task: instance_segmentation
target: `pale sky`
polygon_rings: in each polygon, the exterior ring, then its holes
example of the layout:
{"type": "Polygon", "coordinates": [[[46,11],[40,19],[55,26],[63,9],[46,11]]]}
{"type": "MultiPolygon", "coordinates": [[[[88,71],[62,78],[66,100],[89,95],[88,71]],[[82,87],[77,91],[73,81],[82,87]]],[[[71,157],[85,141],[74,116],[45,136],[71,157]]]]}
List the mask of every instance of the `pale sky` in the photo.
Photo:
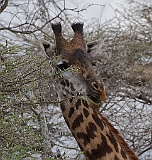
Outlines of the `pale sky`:
{"type": "MultiPolygon", "coordinates": [[[[65,4],[66,8],[77,8],[77,10],[80,10],[91,4],[97,4],[89,7],[85,10],[79,14],[76,12],[70,12],[69,10],[69,13],[74,15],[78,20],[79,18],[82,19],[86,20],[91,19],[95,19],[93,18],[99,19],[99,20],[101,23],[113,17],[114,15],[114,9],[119,8],[120,4],[124,5],[126,8],[127,3],[125,2],[128,0],[65,0],[65,4]],[[101,16],[102,14],[102,18],[101,16]]],[[[13,20],[19,21],[19,19],[15,18],[14,15],[17,12],[15,11],[14,10],[14,14],[10,14],[11,11],[12,13],[12,8],[9,8],[12,6],[10,2],[9,5],[4,12],[0,15],[0,18],[6,18],[6,16],[8,20],[12,19],[13,16],[13,20]],[[10,9],[10,12],[8,11],[9,12],[5,11],[8,9],[10,9]]],[[[18,0],[17,3],[21,3],[21,4],[27,0],[18,0]]],[[[62,0],[57,3],[63,5],[64,1],[62,0]]],[[[15,2],[15,0],[12,0],[12,2],[15,2]]],[[[18,14],[17,14],[17,16],[22,16],[18,14]]],[[[53,9],[52,7],[51,9],[53,9]]]]}
{"type": "Polygon", "coordinates": [[[127,5],[126,1],[128,0],[70,0],[72,1],[68,0],[70,1],[66,1],[66,6],[70,8],[70,7],[74,7],[75,6],[80,9],[81,9],[85,6],[91,4],[98,4],[90,7],[85,11],[81,12],[81,16],[82,16],[81,18],[85,19],[96,18],[101,20],[101,22],[103,22],[108,19],[113,17],[114,15],[114,9],[119,8],[120,8],[120,4],[124,5],[125,6],[127,5]],[[102,9],[104,5],[104,9],[102,14],[102,10],[102,9]],[[101,16],[102,15],[102,18],[101,16]]]}

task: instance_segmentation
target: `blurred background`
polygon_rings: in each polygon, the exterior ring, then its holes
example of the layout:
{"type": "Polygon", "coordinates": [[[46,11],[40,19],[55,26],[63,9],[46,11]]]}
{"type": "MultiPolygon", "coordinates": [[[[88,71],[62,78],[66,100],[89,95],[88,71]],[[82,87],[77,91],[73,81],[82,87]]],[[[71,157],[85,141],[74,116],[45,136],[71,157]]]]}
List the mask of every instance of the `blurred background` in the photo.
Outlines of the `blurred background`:
{"type": "Polygon", "coordinates": [[[0,160],[33,160],[74,159],[85,159],[68,128],[62,116],[57,97],[53,85],[52,67],[49,61],[39,48],[38,39],[43,38],[55,46],[54,37],[51,27],[51,23],[57,22],[61,22],[63,26],[63,34],[67,39],[71,39],[73,35],[71,27],[72,23],[78,21],[84,22],[84,37],[87,43],[97,40],[104,39],[104,44],[95,58],[95,69],[101,79],[105,82],[108,98],[100,110],[120,132],[127,142],[139,157],[140,160],[152,160],[152,0],[0,0],[0,102],[0,160]]]}

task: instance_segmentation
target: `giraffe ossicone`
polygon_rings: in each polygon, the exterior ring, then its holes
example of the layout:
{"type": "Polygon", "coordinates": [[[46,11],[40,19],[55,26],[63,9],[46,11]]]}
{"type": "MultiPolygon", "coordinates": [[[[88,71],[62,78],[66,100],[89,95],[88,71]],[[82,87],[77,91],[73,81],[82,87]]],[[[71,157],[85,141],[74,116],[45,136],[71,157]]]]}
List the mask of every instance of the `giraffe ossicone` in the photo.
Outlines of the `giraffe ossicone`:
{"type": "Polygon", "coordinates": [[[101,47],[99,43],[103,44],[103,41],[95,42],[98,46],[96,51],[96,47],[92,43],[88,45],[89,49],[87,49],[85,42],[83,38],[83,23],[73,23],[71,26],[74,32],[74,36],[72,40],[68,41],[63,37],[61,23],[55,23],[57,24],[52,24],[52,28],[55,35],[56,45],[56,50],[52,49],[52,45],[44,40],[40,40],[40,45],[42,49],[47,55],[51,60],[53,57],[54,67],[54,71],[55,85],[58,96],[61,101],[60,106],[65,120],[68,126],[76,140],[80,148],[83,152],[86,160],[136,160],[138,159],[130,148],[119,134],[117,130],[110,124],[107,119],[100,114],[96,108],[99,108],[106,99],[105,87],[103,83],[99,78],[93,68],[93,58],[92,51],[95,52],[101,47]],[[91,51],[91,46],[93,48],[91,51]]]}

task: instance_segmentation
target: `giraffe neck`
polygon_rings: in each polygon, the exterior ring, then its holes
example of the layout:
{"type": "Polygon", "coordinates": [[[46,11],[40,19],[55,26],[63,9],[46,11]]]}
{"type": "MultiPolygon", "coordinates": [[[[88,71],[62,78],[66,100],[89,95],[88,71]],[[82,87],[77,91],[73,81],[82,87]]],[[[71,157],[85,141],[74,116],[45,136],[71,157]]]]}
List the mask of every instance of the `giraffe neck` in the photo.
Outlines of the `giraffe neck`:
{"type": "Polygon", "coordinates": [[[83,152],[87,160],[130,160],[129,156],[125,152],[125,151],[117,141],[113,134],[107,126],[106,122],[103,120],[101,118],[95,110],[91,108],[88,104],[84,99],[80,99],[75,97],[75,98],[65,101],[61,103],[61,107],[64,118],[68,126],[76,140],[80,148],[83,152]]]}
{"type": "MultiPolygon", "coordinates": [[[[85,85],[83,89],[81,86],[79,90],[79,88],[81,81],[75,81],[74,76],[69,76],[72,77],[67,80],[62,78],[62,77],[56,81],[56,89],[58,92],[59,100],[64,101],[61,105],[62,112],[65,120],[68,126],[84,154],[86,158],[86,159],[90,159],[92,160],[92,157],[96,157],[98,158],[93,158],[95,159],[107,158],[108,160],[116,158],[123,160],[126,159],[134,160],[138,160],[138,159],[134,153],[127,144],[116,129],[110,124],[106,118],[102,116],[99,112],[88,105],[86,96],[85,95],[86,90],[85,85]],[[91,128],[89,132],[89,127],[93,126],[98,130],[94,130],[95,133],[92,133],[92,129],[91,128]],[[98,119],[97,122],[94,120],[92,115],[98,119]],[[102,150],[102,146],[104,148],[105,154],[105,156],[102,150]],[[73,127],[72,128],[73,124],[75,125],[79,124],[79,126],[73,127]],[[96,139],[94,140],[89,140],[90,137],[91,139],[91,135],[93,135],[92,139],[96,139]],[[106,150],[106,147],[111,149],[111,151],[106,150]],[[98,126],[103,126],[103,129],[102,129],[98,126]],[[96,153],[99,153],[99,158],[98,157],[96,153]],[[118,149],[115,149],[115,145],[116,145],[118,149]],[[95,153],[91,153],[93,149],[95,153]],[[89,126],[90,123],[92,126],[89,126]],[[105,139],[105,142],[102,140],[105,139]],[[86,147],[85,143],[87,143],[86,147]]],[[[66,76],[68,77],[70,73],[66,72],[64,76],[65,78],[66,76]]]]}
{"type": "Polygon", "coordinates": [[[118,130],[114,128],[114,126],[110,123],[106,117],[105,117],[100,113],[98,113],[99,117],[105,122],[107,126],[110,130],[118,142],[127,154],[131,160],[138,160],[138,158],[135,154],[131,149],[127,143],[126,142],[121,135],[120,135],[118,130]]]}

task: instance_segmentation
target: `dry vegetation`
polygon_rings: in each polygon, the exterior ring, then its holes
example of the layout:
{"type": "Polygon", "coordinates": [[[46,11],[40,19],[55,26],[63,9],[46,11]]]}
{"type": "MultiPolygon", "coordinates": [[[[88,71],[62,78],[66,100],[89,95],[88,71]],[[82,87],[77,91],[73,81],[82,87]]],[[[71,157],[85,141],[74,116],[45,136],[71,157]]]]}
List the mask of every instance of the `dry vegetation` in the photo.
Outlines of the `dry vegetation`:
{"type": "MultiPolygon", "coordinates": [[[[0,79],[0,99],[1,103],[0,108],[0,159],[8,160],[17,159],[23,159],[27,157],[31,157],[35,153],[40,155],[44,159],[55,159],[58,157],[67,159],[68,156],[81,159],[82,155],[72,137],[66,126],[61,113],[53,86],[52,73],[52,68],[47,59],[38,48],[37,39],[44,38],[54,43],[53,35],[51,30],[50,23],[55,20],[60,21],[68,28],[70,23],[75,20],[73,13],[80,13],[84,10],[79,10],[72,8],[67,8],[58,1],[47,0],[29,1],[27,0],[24,5],[16,1],[11,1],[6,5],[2,7],[5,0],[0,4],[1,8],[0,27],[0,58],[1,62],[0,79]],[[11,17],[9,20],[3,18],[5,14],[11,17]],[[33,5],[33,8],[28,7],[33,5]]],[[[106,85],[108,96],[109,97],[101,109],[101,112],[108,117],[113,124],[118,128],[127,141],[137,154],[144,160],[151,160],[150,152],[152,148],[151,143],[151,134],[152,96],[152,14],[151,1],[144,1],[140,3],[132,1],[129,8],[127,9],[121,5],[121,11],[115,11],[115,18],[103,24],[96,22],[89,21],[85,22],[85,39],[89,42],[93,40],[104,39],[104,45],[95,59],[95,68],[97,72],[106,85]]],[[[71,38],[71,33],[68,33],[66,29],[63,29],[66,37],[71,38]]],[[[83,9],[86,11],[90,4],[83,9]]]]}

